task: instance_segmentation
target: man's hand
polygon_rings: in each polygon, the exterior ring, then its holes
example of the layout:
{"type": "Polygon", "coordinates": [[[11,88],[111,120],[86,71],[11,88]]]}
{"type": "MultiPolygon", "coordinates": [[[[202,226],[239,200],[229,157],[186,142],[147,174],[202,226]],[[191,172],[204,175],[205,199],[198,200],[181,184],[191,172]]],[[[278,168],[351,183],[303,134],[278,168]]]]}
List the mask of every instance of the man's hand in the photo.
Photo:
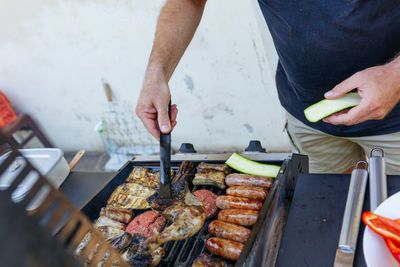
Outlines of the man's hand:
{"type": "Polygon", "coordinates": [[[168,110],[168,106],[170,99],[170,91],[167,82],[162,78],[162,75],[155,75],[152,77],[146,77],[145,82],[136,107],[136,114],[142,121],[147,130],[158,140],[160,139],[160,130],[166,134],[173,130],[176,124],[176,119],[178,111],[176,105],[171,105],[171,120],[169,119],[168,110]]]}
{"type": "Polygon", "coordinates": [[[168,106],[170,99],[170,91],[168,86],[168,82],[176,66],[190,42],[201,19],[206,2],[206,0],[167,0],[161,12],[157,25],[156,34],[146,73],[144,83],[136,108],[136,113],[150,133],[158,140],[160,136],[159,129],[164,133],[169,133],[175,127],[177,114],[178,110],[176,105],[171,105],[171,121],[169,120],[168,111],[168,106]]]}
{"type": "Polygon", "coordinates": [[[379,120],[385,118],[386,116],[400,100],[400,57],[385,65],[372,67],[356,73],[344,81],[337,85],[330,91],[325,94],[326,99],[335,99],[354,89],[357,89],[361,99],[360,105],[345,111],[336,113],[324,119],[325,122],[336,125],[341,124],[349,126],[354,125],[369,120],[379,120]]]}

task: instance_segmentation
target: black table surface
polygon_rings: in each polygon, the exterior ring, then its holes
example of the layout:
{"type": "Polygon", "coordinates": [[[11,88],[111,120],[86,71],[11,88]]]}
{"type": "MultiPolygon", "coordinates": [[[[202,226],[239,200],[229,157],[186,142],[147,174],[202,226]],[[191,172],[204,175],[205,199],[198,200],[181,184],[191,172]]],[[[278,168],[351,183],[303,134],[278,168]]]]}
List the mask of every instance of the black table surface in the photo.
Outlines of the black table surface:
{"type": "MultiPolygon", "coordinates": [[[[297,183],[284,234],[277,259],[276,266],[284,267],[295,266],[333,266],[336,250],[338,244],[342,221],[350,180],[350,175],[330,174],[303,174],[298,177],[297,183]]],[[[366,266],[362,249],[362,242],[365,225],[361,222],[357,245],[357,248],[353,266],[362,267],[366,266]]],[[[400,191],[400,176],[388,176],[388,196],[400,191]]],[[[363,210],[369,210],[369,191],[367,186],[363,210]]]]}
{"type": "Polygon", "coordinates": [[[113,177],[114,173],[110,172],[71,172],[64,182],[61,184],[60,189],[69,199],[77,208],[80,208],[89,200],[101,189],[107,184],[109,180],[113,177]]]}

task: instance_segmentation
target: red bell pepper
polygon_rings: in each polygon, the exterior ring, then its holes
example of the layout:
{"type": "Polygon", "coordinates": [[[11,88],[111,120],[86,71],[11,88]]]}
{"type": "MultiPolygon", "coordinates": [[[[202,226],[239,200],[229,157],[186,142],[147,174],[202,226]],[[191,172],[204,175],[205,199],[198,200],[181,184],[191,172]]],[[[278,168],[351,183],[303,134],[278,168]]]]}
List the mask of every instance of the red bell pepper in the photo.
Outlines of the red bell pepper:
{"type": "Polygon", "coordinates": [[[394,258],[400,263],[400,243],[398,243],[390,239],[384,238],[386,239],[384,239],[387,246],[394,258]]]}
{"type": "Polygon", "coordinates": [[[369,211],[367,211],[363,213],[362,218],[365,224],[369,226],[371,230],[372,230],[383,237],[386,238],[390,239],[399,243],[400,243],[400,224],[395,221],[390,219],[373,213],[369,211]]]}
{"type": "Polygon", "coordinates": [[[362,218],[365,224],[369,226],[371,230],[372,230],[383,237],[388,248],[396,260],[400,263],[400,220],[392,220],[388,218],[375,214],[369,211],[363,213],[362,218]]]}

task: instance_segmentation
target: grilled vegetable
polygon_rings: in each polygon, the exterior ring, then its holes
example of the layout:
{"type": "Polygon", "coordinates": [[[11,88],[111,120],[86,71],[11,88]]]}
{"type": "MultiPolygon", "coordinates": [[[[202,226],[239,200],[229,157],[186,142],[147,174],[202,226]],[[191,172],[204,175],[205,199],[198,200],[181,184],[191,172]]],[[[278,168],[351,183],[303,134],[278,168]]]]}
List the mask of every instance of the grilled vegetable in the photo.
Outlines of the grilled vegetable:
{"type": "Polygon", "coordinates": [[[304,110],[305,117],[311,122],[317,122],[322,119],[328,116],[345,109],[356,106],[360,103],[361,99],[358,93],[349,93],[337,99],[326,99],[322,100],[317,103],[310,106],[304,110]]]}
{"type": "Polygon", "coordinates": [[[251,160],[246,158],[247,157],[242,156],[237,153],[233,153],[230,157],[225,163],[231,167],[232,168],[244,173],[255,175],[265,176],[272,177],[276,177],[279,171],[280,167],[280,166],[266,164],[262,164],[251,160]]]}

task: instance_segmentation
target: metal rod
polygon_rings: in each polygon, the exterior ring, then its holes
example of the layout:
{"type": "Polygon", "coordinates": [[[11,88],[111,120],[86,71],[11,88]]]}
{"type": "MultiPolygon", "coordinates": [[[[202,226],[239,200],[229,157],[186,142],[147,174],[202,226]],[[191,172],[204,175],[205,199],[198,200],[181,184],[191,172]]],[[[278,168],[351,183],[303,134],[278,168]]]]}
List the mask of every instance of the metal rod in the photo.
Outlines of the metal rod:
{"type": "Polygon", "coordinates": [[[387,198],[387,180],[385,167],[384,152],[381,148],[375,148],[371,150],[370,165],[369,167],[370,173],[369,189],[370,195],[370,210],[373,211],[387,198]],[[375,151],[380,151],[380,155],[373,155],[375,151]]]}
{"type": "Polygon", "coordinates": [[[360,161],[356,163],[355,169],[352,172],[351,177],[344,215],[342,225],[339,241],[339,249],[346,253],[355,253],[356,246],[362,210],[364,199],[368,173],[366,169],[359,169],[359,164],[364,163],[367,169],[368,163],[364,161],[360,161]]]}

